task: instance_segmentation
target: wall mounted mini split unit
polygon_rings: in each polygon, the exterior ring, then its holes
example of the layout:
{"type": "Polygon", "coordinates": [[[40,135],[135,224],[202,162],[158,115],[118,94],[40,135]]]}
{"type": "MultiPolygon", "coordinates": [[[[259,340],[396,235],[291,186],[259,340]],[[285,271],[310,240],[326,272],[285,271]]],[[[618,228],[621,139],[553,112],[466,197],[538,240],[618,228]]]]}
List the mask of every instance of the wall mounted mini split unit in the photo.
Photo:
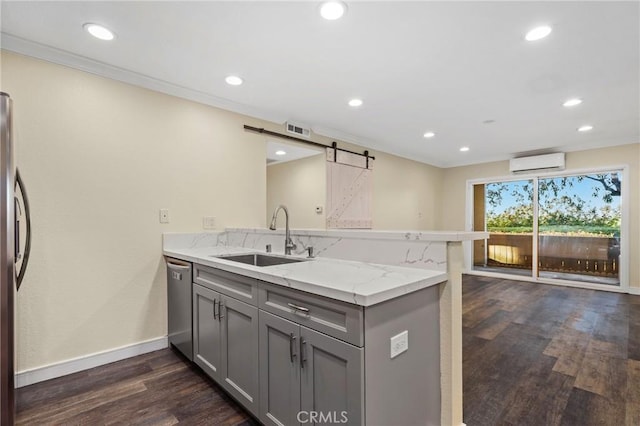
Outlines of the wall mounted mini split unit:
{"type": "Polygon", "coordinates": [[[510,159],[510,173],[525,173],[535,171],[563,170],[565,167],[565,153],[555,153],[550,154],[516,158],[510,159]]]}
{"type": "Polygon", "coordinates": [[[307,138],[310,138],[310,133],[311,131],[309,127],[287,121],[286,124],[285,122],[287,132],[300,136],[307,138]]]}

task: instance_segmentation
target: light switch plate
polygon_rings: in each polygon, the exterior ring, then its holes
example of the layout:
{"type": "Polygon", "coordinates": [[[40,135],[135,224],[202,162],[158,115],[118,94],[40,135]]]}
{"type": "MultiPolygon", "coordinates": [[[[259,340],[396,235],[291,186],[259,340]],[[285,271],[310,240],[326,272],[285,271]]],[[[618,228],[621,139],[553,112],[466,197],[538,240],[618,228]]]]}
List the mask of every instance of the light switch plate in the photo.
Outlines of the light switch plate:
{"type": "Polygon", "coordinates": [[[160,223],[165,224],[169,223],[169,210],[167,209],[160,209],[159,215],[159,219],[160,223]]]}
{"type": "Polygon", "coordinates": [[[408,331],[406,330],[390,338],[390,358],[392,359],[404,352],[408,350],[408,331]]]}
{"type": "Polygon", "coordinates": [[[210,216],[207,216],[203,217],[203,229],[215,229],[215,217],[210,216]]]}

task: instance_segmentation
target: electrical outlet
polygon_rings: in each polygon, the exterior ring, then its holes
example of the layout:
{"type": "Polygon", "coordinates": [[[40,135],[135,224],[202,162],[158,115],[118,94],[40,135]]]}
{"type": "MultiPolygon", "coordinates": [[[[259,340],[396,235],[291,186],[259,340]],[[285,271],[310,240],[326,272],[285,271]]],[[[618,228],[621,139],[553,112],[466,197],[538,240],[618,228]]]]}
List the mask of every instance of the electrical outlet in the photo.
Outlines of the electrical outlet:
{"type": "Polygon", "coordinates": [[[160,209],[159,215],[159,219],[160,223],[165,224],[169,223],[169,210],[167,209],[160,209]]]}
{"type": "Polygon", "coordinates": [[[215,217],[208,216],[204,216],[206,217],[203,217],[203,229],[215,229],[215,217]]]}
{"type": "Polygon", "coordinates": [[[390,338],[390,358],[392,359],[404,352],[408,350],[408,331],[406,330],[390,338]]]}

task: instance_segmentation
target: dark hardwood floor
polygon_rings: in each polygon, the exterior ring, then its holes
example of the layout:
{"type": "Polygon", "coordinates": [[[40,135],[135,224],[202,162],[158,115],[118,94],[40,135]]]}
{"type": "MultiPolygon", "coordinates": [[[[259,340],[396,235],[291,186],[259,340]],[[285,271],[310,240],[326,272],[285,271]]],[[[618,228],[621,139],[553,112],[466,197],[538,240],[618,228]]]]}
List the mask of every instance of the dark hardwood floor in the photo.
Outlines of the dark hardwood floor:
{"type": "MultiPolygon", "coordinates": [[[[463,291],[464,420],[468,426],[520,425],[552,425],[586,426],[591,425],[640,426],[640,296],[634,296],[465,275],[463,291]]],[[[24,425],[100,425],[104,424],[189,425],[255,425],[255,421],[198,369],[170,349],[159,351],[19,389],[17,393],[17,423],[24,425]]]]}
{"type": "Polygon", "coordinates": [[[17,425],[171,425],[175,424],[198,425],[252,426],[257,424],[248,414],[201,371],[171,349],[166,349],[18,389],[17,394],[17,425]]]}
{"type": "Polygon", "coordinates": [[[465,275],[463,282],[463,350],[464,420],[468,426],[501,425],[556,425],[585,426],[589,425],[640,426],[640,296],[571,288],[465,275]]]}

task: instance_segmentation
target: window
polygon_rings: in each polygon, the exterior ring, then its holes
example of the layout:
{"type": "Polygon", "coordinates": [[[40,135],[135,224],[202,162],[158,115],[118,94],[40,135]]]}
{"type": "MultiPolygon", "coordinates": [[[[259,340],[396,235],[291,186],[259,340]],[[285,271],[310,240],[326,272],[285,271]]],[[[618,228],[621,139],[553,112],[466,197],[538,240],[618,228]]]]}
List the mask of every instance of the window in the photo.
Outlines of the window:
{"type": "Polygon", "coordinates": [[[552,281],[558,280],[609,286],[621,286],[621,246],[623,230],[622,170],[605,171],[534,177],[530,179],[494,181],[472,184],[473,204],[473,229],[489,231],[489,239],[475,242],[473,248],[473,271],[517,275],[552,281]]]}

